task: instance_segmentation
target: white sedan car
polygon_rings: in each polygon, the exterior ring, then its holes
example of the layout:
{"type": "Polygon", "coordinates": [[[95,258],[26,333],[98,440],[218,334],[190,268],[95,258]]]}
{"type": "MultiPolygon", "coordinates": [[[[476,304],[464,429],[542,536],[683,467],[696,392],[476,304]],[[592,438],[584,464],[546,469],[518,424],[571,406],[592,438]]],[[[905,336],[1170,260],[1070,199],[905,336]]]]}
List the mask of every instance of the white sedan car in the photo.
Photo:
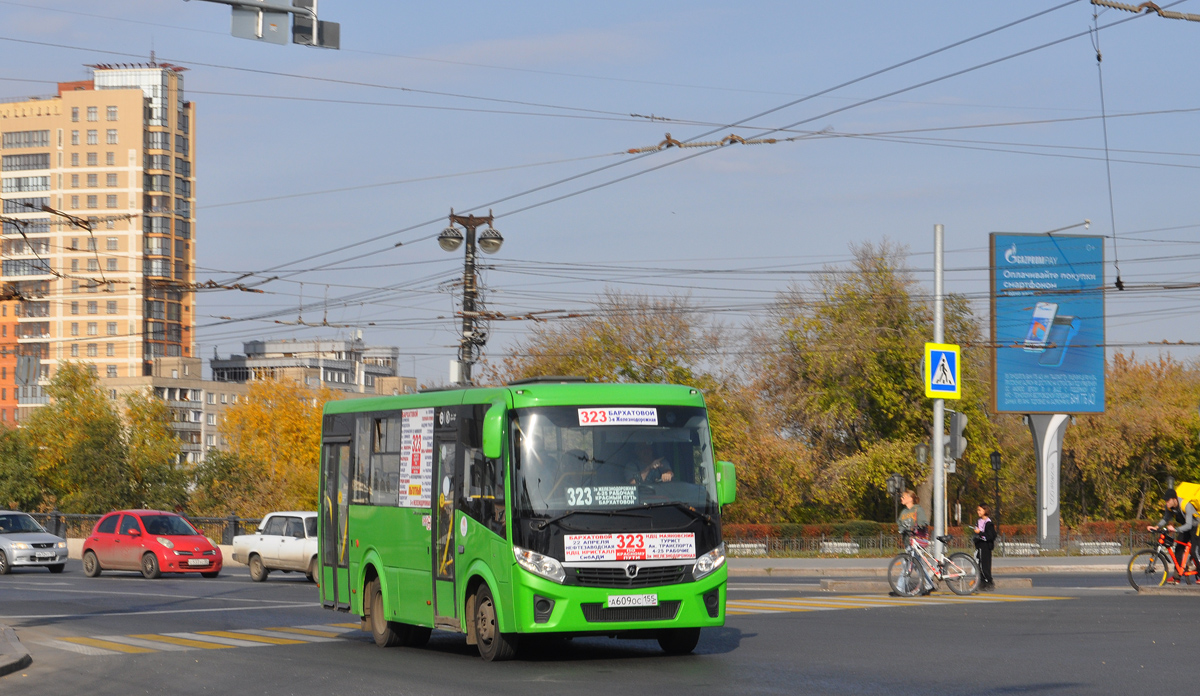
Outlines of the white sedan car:
{"type": "Polygon", "coordinates": [[[249,565],[252,580],[260,582],[266,580],[271,570],[304,572],[311,582],[316,577],[318,545],[317,534],[317,513],[306,511],[271,512],[261,522],[257,532],[233,537],[233,561],[249,565]]]}
{"type": "Polygon", "coordinates": [[[52,573],[62,573],[67,559],[67,545],[64,539],[49,533],[28,514],[14,511],[0,511],[0,575],[8,574],[13,567],[45,567],[52,573]]]}

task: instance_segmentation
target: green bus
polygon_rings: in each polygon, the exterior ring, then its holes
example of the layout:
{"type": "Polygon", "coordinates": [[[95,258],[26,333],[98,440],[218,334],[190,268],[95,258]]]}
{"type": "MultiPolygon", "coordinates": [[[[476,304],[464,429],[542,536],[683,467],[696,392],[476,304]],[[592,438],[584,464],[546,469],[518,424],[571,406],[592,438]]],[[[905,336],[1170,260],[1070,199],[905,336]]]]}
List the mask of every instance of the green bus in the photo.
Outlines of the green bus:
{"type": "Polygon", "coordinates": [[[471,388],[328,402],[323,415],[319,521],[320,593],[324,608],[356,614],[379,646],[424,645],[434,628],[464,633],[486,661],[512,658],[520,635],[603,636],[656,639],[667,654],[691,653],[703,627],[724,625],[727,572],[720,526],[721,507],[734,501],[736,484],[733,464],[714,460],[703,394],[693,388],[671,385],[586,383],[574,378],[527,379],[501,388],[471,388]]]}

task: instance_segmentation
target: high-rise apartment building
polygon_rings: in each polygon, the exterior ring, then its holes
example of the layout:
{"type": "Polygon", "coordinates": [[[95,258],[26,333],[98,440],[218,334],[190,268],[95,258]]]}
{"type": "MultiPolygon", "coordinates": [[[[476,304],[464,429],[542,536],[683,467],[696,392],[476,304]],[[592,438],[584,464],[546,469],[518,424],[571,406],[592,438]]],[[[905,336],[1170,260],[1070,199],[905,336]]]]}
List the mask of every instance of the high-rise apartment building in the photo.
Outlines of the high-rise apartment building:
{"type": "MultiPolygon", "coordinates": [[[[146,64],[94,65],[91,80],[59,83],[57,95],[0,101],[3,216],[0,281],[22,297],[18,322],[18,352],[41,357],[41,384],[51,377],[58,361],[82,361],[103,377],[149,376],[156,357],[190,357],[194,356],[195,130],[194,105],[184,99],[183,67],[153,62],[146,64]],[[47,207],[87,222],[82,226],[42,208],[47,207]]],[[[20,388],[21,409],[47,402],[40,384],[20,388]]]]}

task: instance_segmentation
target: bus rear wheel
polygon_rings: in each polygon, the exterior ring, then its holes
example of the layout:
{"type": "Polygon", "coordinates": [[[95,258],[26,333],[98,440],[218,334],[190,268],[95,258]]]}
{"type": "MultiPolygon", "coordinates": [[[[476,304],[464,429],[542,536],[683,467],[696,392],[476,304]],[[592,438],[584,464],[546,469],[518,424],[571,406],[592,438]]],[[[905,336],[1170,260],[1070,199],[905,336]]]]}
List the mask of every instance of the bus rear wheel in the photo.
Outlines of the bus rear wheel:
{"type": "Polygon", "coordinates": [[[683,629],[671,629],[661,632],[658,637],[658,641],[662,650],[669,655],[684,655],[693,652],[699,641],[701,628],[685,628],[683,629]]]}
{"type": "Polygon", "coordinates": [[[471,618],[474,622],[478,649],[482,658],[487,662],[508,660],[516,655],[517,635],[509,633],[501,633],[499,629],[496,605],[490,589],[485,583],[479,587],[476,596],[474,616],[471,618]]]}
{"type": "Polygon", "coordinates": [[[381,647],[392,647],[406,643],[409,638],[409,625],[388,621],[386,616],[380,581],[376,579],[369,582],[366,589],[366,594],[370,604],[369,626],[376,644],[381,647]]]}

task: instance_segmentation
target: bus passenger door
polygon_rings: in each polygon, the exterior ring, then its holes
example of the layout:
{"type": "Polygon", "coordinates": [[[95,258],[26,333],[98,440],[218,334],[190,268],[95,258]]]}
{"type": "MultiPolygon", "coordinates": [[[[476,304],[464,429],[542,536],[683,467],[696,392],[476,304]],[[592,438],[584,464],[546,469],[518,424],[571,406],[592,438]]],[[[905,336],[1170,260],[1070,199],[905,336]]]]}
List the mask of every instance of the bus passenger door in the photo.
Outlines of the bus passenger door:
{"type": "Polygon", "coordinates": [[[320,591],[323,607],[344,611],[350,611],[350,591],[348,573],[348,510],[351,454],[350,443],[327,443],[323,447],[323,476],[320,506],[321,523],[320,550],[320,591]]]}
{"type": "Polygon", "coordinates": [[[435,626],[459,631],[461,627],[456,608],[454,528],[455,510],[455,493],[457,485],[458,458],[460,454],[455,437],[439,436],[435,439],[435,478],[436,492],[433,502],[435,507],[432,526],[433,548],[433,588],[435,616],[435,626]]]}

